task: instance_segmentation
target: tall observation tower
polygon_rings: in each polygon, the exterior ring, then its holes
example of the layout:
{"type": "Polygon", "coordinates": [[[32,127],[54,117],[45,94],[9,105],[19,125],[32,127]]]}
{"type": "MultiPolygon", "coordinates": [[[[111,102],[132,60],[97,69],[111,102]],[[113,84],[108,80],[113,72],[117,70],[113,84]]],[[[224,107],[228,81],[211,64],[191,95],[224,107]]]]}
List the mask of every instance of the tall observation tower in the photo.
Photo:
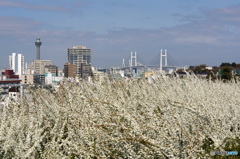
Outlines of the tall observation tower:
{"type": "Polygon", "coordinates": [[[35,43],[36,49],[37,47],[36,54],[36,60],[40,60],[40,47],[42,43],[40,40],[40,38],[37,38],[35,43]]]}

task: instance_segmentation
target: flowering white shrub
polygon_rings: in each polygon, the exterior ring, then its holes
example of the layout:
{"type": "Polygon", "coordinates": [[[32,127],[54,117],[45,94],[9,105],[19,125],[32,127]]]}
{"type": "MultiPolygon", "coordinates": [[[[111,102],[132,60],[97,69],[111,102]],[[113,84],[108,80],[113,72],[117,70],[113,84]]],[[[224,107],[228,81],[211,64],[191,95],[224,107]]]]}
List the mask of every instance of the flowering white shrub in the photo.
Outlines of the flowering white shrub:
{"type": "Polygon", "coordinates": [[[146,79],[138,80],[134,79],[126,81],[111,81],[107,80],[103,82],[83,82],[78,85],[70,84],[66,84],[60,87],[56,94],[44,89],[31,89],[32,102],[26,102],[30,99],[19,102],[11,103],[3,109],[0,115],[0,158],[135,158],[210,158],[209,150],[225,150],[227,144],[229,149],[235,150],[234,144],[238,144],[240,133],[240,85],[234,82],[224,83],[220,81],[212,82],[191,76],[185,79],[160,77],[149,83],[146,79]]]}

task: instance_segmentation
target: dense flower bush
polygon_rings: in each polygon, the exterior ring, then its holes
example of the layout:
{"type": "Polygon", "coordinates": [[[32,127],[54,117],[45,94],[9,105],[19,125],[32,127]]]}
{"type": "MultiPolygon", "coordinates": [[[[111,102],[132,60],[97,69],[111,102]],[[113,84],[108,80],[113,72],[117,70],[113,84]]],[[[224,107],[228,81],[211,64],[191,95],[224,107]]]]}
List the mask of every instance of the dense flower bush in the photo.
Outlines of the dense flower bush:
{"type": "Polygon", "coordinates": [[[240,152],[240,87],[239,83],[232,82],[224,83],[220,81],[211,82],[213,81],[203,80],[192,76],[182,79],[178,78],[160,77],[151,80],[139,79],[112,81],[106,80],[103,82],[83,82],[78,85],[72,84],[64,84],[54,94],[45,89],[30,89],[31,94],[31,99],[10,103],[0,111],[0,158],[135,158],[210,158],[210,150],[234,150],[240,152]]]}

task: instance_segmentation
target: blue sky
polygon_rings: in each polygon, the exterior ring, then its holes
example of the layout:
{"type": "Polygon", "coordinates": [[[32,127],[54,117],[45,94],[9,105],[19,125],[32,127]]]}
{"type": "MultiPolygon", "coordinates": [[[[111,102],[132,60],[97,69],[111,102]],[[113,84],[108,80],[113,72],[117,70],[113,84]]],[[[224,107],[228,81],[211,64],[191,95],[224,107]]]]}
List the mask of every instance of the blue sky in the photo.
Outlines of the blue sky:
{"type": "Polygon", "coordinates": [[[8,56],[13,52],[24,54],[26,62],[30,62],[36,58],[36,49],[34,43],[36,38],[41,38],[42,43],[41,50],[41,58],[50,60],[61,68],[67,60],[67,48],[71,48],[74,45],[82,45],[92,49],[92,65],[98,67],[122,66],[122,58],[128,58],[131,51],[136,51],[145,64],[150,64],[159,53],[160,49],[167,49],[176,64],[180,66],[206,64],[210,66],[215,65],[219,65],[223,62],[233,62],[240,63],[239,55],[240,47],[240,2],[237,0],[179,0],[144,0],[42,0],[38,1],[28,0],[0,0],[0,68],[8,68],[8,56]]]}

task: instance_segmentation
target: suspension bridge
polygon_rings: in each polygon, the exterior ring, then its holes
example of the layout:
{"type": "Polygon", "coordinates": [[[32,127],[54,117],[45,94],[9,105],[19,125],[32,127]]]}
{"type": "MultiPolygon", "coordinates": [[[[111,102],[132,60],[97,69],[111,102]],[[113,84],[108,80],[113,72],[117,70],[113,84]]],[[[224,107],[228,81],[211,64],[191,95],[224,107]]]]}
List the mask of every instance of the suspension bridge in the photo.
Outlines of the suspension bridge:
{"type": "Polygon", "coordinates": [[[141,74],[145,72],[151,71],[152,72],[169,73],[176,70],[177,68],[176,63],[174,67],[175,60],[171,57],[170,58],[166,49],[165,50],[161,49],[159,54],[158,55],[149,65],[145,65],[140,56],[137,55],[137,52],[131,52],[130,55],[130,59],[128,56],[127,65],[124,57],[122,60],[122,66],[120,67],[115,67],[103,69],[98,69],[98,71],[110,73],[110,74],[119,73],[119,71],[123,71],[125,75],[141,74]]]}

